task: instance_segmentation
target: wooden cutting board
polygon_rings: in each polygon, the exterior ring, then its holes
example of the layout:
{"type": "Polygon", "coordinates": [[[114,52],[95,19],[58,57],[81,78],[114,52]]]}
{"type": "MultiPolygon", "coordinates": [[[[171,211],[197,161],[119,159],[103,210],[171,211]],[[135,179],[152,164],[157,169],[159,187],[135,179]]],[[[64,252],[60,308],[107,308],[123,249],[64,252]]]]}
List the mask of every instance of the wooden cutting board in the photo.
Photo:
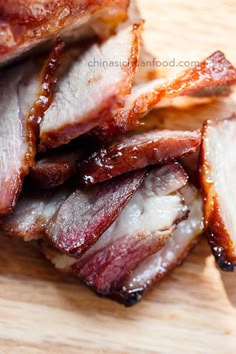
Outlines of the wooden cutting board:
{"type": "MultiPolygon", "coordinates": [[[[0,252],[0,353],[35,353],[66,353],[173,353],[232,354],[236,352],[236,274],[226,274],[218,271],[205,240],[201,241],[182,266],[177,269],[148,294],[143,301],[134,307],[127,309],[111,301],[98,298],[88,289],[82,285],[72,276],[64,275],[54,269],[42,256],[36,246],[0,236],[1,245],[0,252]]],[[[236,8],[235,0],[199,0],[195,2],[184,0],[139,0],[143,16],[146,20],[145,41],[148,48],[161,60],[198,60],[217,49],[223,50],[236,66],[236,50],[235,46],[236,24],[235,20],[236,8]]],[[[157,112],[165,126],[200,127],[202,119],[226,116],[236,109],[236,94],[222,102],[208,106],[199,106],[190,112],[179,108],[163,109],[157,112]],[[183,121],[178,123],[181,116],[183,121]]]]}

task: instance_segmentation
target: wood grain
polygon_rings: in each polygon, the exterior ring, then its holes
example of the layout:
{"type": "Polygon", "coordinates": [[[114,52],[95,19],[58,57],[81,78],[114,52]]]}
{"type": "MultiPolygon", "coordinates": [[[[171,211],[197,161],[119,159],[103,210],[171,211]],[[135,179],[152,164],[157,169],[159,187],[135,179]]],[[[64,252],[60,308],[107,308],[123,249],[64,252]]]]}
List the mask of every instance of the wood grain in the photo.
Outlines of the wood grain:
{"type": "MultiPolygon", "coordinates": [[[[205,240],[201,241],[182,266],[177,269],[158,286],[153,289],[140,304],[132,308],[126,309],[112,301],[98,298],[72,276],[64,275],[54,269],[44,258],[35,244],[26,244],[17,240],[11,240],[0,234],[0,353],[14,354],[43,353],[141,353],[180,354],[199,353],[205,354],[236,353],[236,275],[218,272],[205,240]]],[[[146,20],[145,43],[157,58],[168,60],[175,58],[179,60],[198,60],[218,49],[223,50],[236,65],[235,37],[236,31],[235,19],[236,5],[235,0],[200,0],[196,2],[173,0],[139,0],[143,16],[146,20]]],[[[162,108],[152,113],[157,125],[168,127],[199,127],[204,119],[226,116],[236,110],[236,94],[223,101],[206,106],[200,105],[191,110],[176,108],[162,108]]],[[[165,68],[165,74],[173,75],[180,68],[165,68]]]]}

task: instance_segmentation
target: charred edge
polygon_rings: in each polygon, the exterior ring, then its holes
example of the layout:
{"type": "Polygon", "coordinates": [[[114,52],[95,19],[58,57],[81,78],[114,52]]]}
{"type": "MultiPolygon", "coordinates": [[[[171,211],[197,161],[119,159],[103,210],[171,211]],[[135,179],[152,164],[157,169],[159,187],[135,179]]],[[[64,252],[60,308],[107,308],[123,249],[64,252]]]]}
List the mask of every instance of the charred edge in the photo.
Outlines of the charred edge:
{"type": "Polygon", "coordinates": [[[215,236],[213,233],[207,232],[206,233],[208,238],[208,242],[211,248],[213,254],[217,263],[222,270],[226,272],[234,272],[236,269],[236,264],[228,259],[225,249],[222,247],[217,246],[215,242],[215,236]]]}
{"type": "Polygon", "coordinates": [[[137,289],[129,290],[129,291],[121,289],[121,291],[114,291],[114,293],[108,297],[112,298],[111,299],[116,301],[121,304],[122,304],[126,307],[131,307],[135,305],[143,299],[143,297],[145,290],[144,288],[139,288],[141,289],[137,289]]]}
{"type": "Polygon", "coordinates": [[[110,293],[104,293],[97,291],[95,287],[88,284],[83,279],[79,279],[86,285],[99,297],[105,299],[110,299],[115,301],[125,306],[126,307],[131,307],[135,305],[142,300],[144,292],[144,289],[140,289],[129,291],[120,291],[122,292],[117,291],[113,291],[113,289],[112,288],[110,293]]]}

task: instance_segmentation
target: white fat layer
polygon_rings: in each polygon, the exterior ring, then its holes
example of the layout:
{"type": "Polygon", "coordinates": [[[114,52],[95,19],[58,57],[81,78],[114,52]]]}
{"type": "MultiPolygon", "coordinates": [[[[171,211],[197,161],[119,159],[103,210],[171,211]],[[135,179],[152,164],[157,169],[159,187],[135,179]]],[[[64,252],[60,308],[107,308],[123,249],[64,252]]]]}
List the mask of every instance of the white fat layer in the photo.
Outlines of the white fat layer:
{"type": "MultiPolygon", "coordinates": [[[[142,233],[147,235],[159,231],[161,238],[161,232],[170,230],[177,220],[182,217],[185,211],[185,207],[183,203],[182,196],[177,192],[170,191],[172,193],[164,195],[158,195],[158,189],[155,184],[159,184],[159,176],[162,176],[163,184],[165,183],[164,178],[162,175],[162,169],[166,169],[166,165],[162,168],[157,168],[149,173],[141,187],[138,190],[124,209],[120,215],[93,246],[87,251],[83,257],[87,257],[89,255],[114,242],[121,237],[142,233]]],[[[169,174],[166,170],[166,179],[169,183],[171,173],[174,171],[170,168],[169,174]]],[[[173,175],[172,182],[176,187],[176,191],[180,188],[176,182],[173,175]]]]}
{"type": "Polygon", "coordinates": [[[183,260],[194,241],[203,231],[202,216],[202,202],[200,194],[193,186],[188,185],[181,190],[181,191],[190,210],[189,218],[186,220],[181,222],[178,226],[172,237],[167,240],[164,247],[158,252],[150,257],[139,265],[132,273],[124,286],[124,290],[133,290],[146,287],[155,280],[162,278],[166,273],[183,260]]]}

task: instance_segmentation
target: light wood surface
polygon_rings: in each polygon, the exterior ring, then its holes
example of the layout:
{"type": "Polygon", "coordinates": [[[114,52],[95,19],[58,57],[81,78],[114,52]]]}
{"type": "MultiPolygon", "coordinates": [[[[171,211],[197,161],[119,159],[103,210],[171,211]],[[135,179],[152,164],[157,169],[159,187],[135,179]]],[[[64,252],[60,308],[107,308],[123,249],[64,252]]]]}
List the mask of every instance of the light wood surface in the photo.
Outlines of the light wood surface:
{"type": "MultiPolygon", "coordinates": [[[[64,275],[54,269],[42,256],[36,245],[23,243],[17,240],[10,240],[0,235],[0,353],[26,354],[30,353],[118,353],[219,354],[234,354],[236,350],[236,274],[226,274],[218,271],[205,240],[201,241],[182,266],[177,269],[149,293],[142,302],[132,308],[127,309],[111,301],[99,298],[72,276],[64,275]]],[[[236,66],[236,50],[235,46],[236,24],[235,20],[236,8],[235,0],[199,0],[195,2],[171,0],[139,0],[143,16],[146,20],[145,41],[148,48],[161,60],[169,60],[173,58],[180,60],[198,60],[218,49],[223,50],[236,66]]],[[[206,118],[226,116],[236,110],[236,94],[222,102],[214,103],[207,107],[199,106],[190,112],[176,108],[162,109],[155,113],[165,126],[197,127],[206,118]]],[[[170,75],[173,68],[167,68],[170,75]]]]}

